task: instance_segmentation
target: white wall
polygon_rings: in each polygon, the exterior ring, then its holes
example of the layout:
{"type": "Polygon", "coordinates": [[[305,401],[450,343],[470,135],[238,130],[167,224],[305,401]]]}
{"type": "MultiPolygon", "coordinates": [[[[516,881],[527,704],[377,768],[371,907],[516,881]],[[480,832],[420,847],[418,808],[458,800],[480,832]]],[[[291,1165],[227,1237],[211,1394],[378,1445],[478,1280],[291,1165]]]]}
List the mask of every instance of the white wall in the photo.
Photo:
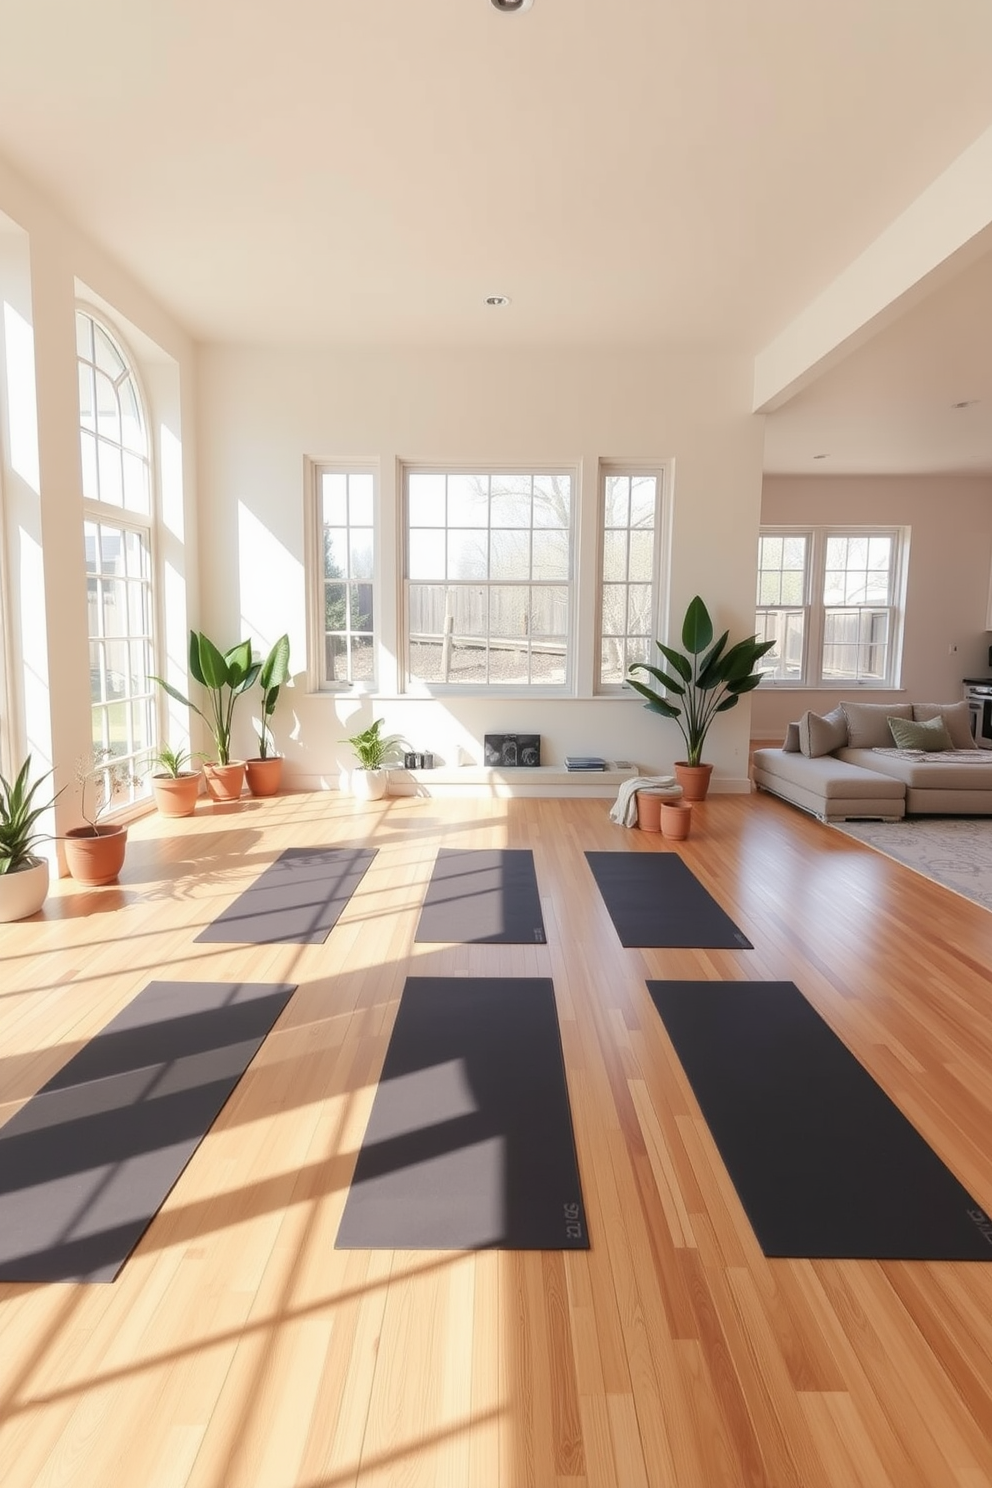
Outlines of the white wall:
{"type": "MultiPolygon", "coordinates": [[[[704,355],[624,352],[302,351],[296,353],[209,347],[200,355],[199,476],[204,628],[219,643],[230,645],[248,633],[263,650],[285,629],[291,633],[293,672],[305,670],[303,460],[376,459],[380,467],[382,581],[376,603],[387,643],[394,637],[398,594],[398,468],[401,462],[581,463],[580,619],[584,669],[589,676],[594,606],[597,463],[604,459],[674,460],[671,612],[677,623],[694,592],[702,592],[718,623],[737,635],[751,633],[761,478],[762,420],[749,412],[752,368],[748,360],[704,355]]],[[[484,732],[539,731],[549,763],[577,750],[632,759],[643,768],[663,770],[684,753],[675,725],[646,713],[635,698],[558,700],[474,698],[415,700],[397,696],[398,660],[392,652],[383,659],[380,696],[370,700],[305,694],[304,678],[280,701],[274,722],[277,746],[287,754],[289,779],[335,785],[351,754],[339,741],[378,715],[392,731],[454,763],[459,745],[479,760],[484,732]]],[[[706,756],[716,765],[715,789],[745,789],[750,709],[746,702],[715,724],[706,756]]],[[[242,750],[252,750],[251,709],[243,706],[235,731],[242,750]]]]}
{"type": "MultiPolygon", "coordinates": [[[[901,695],[912,701],[956,700],[961,697],[963,677],[992,675],[987,656],[992,637],[985,629],[992,557],[992,479],[985,477],[923,476],[913,477],[782,477],[765,478],[760,519],[767,524],[816,524],[833,523],[905,525],[911,528],[901,695]]],[[[851,690],[774,688],[764,683],[754,696],[751,736],[760,739],[783,737],[786,725],[808,709],[824,713],[851,690]]],[[[859,688],[857,696],[867,701],[890,699],[894,694],[859,688]]]]}

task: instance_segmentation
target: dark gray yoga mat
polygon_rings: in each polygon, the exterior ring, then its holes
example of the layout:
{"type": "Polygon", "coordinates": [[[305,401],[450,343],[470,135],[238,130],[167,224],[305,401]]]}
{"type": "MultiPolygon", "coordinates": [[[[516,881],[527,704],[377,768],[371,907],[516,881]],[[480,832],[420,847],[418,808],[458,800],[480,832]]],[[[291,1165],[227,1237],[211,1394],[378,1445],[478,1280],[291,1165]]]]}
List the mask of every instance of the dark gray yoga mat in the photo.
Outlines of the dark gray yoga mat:
{"type": "Polygon", "coordinates": [[[0,1129],[0,1281],[112,1281],[162,1204],[296,988],[287,984],[221,983],[153,981],[0,1129]]]}
{"type": "Polygon", "coordinates": [[[992,1260],[992,1221],[792,982],[740,982],[650,981],[647,985],[764,1254],[773,1257],[894,1260],[992,1260]]]}
{"type": "Polygon", "coordinates": [[[225,911],[196,937],[197,942],[255,944],[293,943],[299,944],[324,942],[376,855],[376,849],[332,848],[287,848],[225,911]]]}
{"type": "Polygon", "coordinates": [[[528,850],[470,849],[443,849],[439,850],[414,940],[421,943],[466,943],[545,944],[546,938],[532,851],[528,850]]]}
{"type": "Polygon", "coordinates": [[[586,857],[623,947],[655,948],[752,949],[751,943],[675,852],[618,852],[586,851],[586,857]]]}
{"type": "Polygon", "coordinates": [[[588,1249],[588,1239],[552,981],[545,978],[412,978],[407,979],[337,1238],[337,1248],[416,1249],[588,1249]]]}

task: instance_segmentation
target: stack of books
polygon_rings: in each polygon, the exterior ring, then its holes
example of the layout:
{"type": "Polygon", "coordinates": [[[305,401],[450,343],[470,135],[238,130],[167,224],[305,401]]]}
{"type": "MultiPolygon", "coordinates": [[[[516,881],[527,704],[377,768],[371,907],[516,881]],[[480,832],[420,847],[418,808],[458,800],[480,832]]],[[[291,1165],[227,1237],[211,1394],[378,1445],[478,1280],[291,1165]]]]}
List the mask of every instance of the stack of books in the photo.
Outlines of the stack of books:
{"type": "Polygon", "coordinates": [[[575,771],[583,771],[587,772],[598,771],[604,771],[607,767],[605,759],[591,756],[565,756],[565,762],[566,770],[570,772],[575,771]]]}

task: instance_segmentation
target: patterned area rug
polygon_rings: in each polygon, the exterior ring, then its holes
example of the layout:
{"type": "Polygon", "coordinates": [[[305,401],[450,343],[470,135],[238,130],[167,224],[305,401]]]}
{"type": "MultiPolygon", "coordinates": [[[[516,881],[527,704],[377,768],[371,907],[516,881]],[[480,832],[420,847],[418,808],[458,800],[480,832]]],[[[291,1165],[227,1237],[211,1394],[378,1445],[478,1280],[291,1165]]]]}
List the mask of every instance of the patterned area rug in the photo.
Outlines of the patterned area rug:
{"type": "Polygon", "coordinates": [[[992,910],[992,818],[933,818],[893,822],[848,822],[832,824],[838,829],[942,885],[992,910]]]}

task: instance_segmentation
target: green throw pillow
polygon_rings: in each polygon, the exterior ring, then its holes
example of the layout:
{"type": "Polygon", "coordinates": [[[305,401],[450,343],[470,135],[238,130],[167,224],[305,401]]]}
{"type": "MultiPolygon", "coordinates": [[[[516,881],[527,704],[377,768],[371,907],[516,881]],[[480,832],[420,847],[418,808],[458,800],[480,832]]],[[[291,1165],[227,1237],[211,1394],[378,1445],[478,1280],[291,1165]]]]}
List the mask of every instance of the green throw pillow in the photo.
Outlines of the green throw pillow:
{"type": "Polygon", "coordinates": [[[890,717],[888,721],[890,732],[897,748],[927,751],[951,750],[953,746],[943,719],[940,715],[925,721],[914,721],[897,717],[890,717]]]}

